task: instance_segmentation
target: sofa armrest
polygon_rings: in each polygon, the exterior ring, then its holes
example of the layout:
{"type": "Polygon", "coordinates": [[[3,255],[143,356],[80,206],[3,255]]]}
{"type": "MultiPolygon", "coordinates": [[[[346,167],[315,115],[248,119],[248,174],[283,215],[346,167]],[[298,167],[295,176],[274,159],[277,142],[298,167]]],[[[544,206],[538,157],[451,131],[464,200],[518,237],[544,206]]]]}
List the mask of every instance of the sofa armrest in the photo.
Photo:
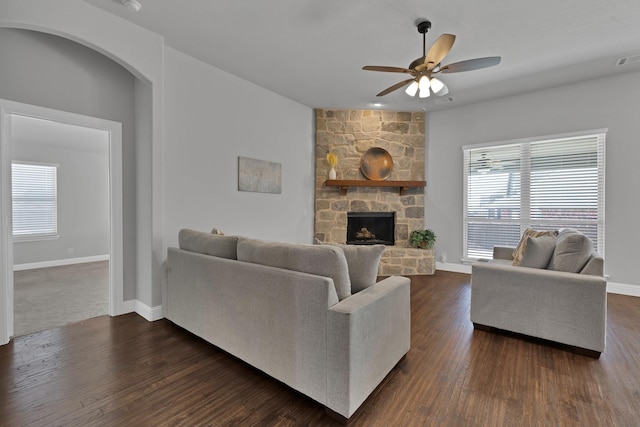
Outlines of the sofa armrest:
{"type": "Polygon", "coordinates": [[[409,351],[411,318],[410,311],[410,281],[407,277],[391,276],[333,305],[328,311],[327,350],[328,363],[327,376],[327,407],[348,419],[405,354],[409,351]]]}
{"type": "Polygon", "coordinates": [[[513,253],[515,249],[516,248],[508,247],[495,246],[493,249],[493,259],[513,260],[513,253]]]}
{"type": "Polygon", "coordinates": [[[600,352],[604,351],[606,326],[606,280],[601,277],[579,274],[513,266],[496,263],[477,263],[472,266],[471,295],[471,322],[545,339],[600,352]]]}

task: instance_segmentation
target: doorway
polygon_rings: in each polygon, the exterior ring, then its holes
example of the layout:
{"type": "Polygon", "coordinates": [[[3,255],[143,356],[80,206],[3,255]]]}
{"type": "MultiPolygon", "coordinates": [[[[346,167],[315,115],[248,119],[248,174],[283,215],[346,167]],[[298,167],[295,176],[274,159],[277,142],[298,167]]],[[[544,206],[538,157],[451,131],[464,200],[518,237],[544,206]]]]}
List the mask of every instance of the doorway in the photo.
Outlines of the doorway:
{"type": "MultiPolygon", "coordinates": [[[[0,304],[0,344],[8,342],[8,338],[15,335],[14,312],[15,296],[13,260],[23,268],[44,267],[56,267],[72,264],[84,264],[88,268],[90,262],[107,262],[108,302],[108,313],[114,316],[122,311],[122,170],[121,123],[4,100],[0,100],[0,133],[2,140],[2,156],[0,182],[2,189],[2,226],[0,230],[0,270],[3,279],[0,283],[0,296],[4,296],[4,304],[0,304]],[[67,172],[80,164],[79,171],[88,166],[81,161],[74,166],[67,158],[77,156],[86,160],[102,156],[106,175],[102,184],[91,183],[80,175],[64,181],[59,177],[69,202],[69,192],[78,194],[82,185],[92,185],[95,193],[103,193],[105,199],[101,202],[107,212],[97,221],[106,223],[103,232],[94,233],[100,229],[89,218],[78,216],[74,219],[68,217],[59,220],[60,229],[53,239],[33,240],[14,244],[11,178],[12,160],[23,160],[34,153],[38,153],[26,162],[36,163],[47,158],[39,156],[46,152],[58,154],[58,160],[46,161],[42,163],[57,164],[67,172]],[[45,136],[53,145],[45,146],[34,142],[38,133],[45,136]],[[92,237],[83,242],[77,238],[83,230],[94,230],[92,237]],[[86,142],[93,138],[103,141],[90,146],[86,142]],[[75,189],[69,184],[75,181],[80,187],[75,189]]],[[[85,189],[85,194],[92,194],[91,189],[85,189]]]]}
{"type": "Polygon", "coordinates": [[[14,336],[20,336],[109,313],[109,199],[108,195],[109,155],[109,131],[14,114],[11,118],[13,247],[14,287],[14,336]]]}

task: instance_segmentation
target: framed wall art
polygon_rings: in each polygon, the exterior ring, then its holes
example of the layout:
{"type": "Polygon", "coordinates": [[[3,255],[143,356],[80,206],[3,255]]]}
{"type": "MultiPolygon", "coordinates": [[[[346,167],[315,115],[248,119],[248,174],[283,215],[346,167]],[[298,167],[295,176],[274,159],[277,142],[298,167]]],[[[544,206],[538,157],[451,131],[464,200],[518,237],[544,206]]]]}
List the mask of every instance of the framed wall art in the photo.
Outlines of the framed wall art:
{"type": "Polygon", "coordinates": [[[238,156],[238,190],[240,191],[281,194],[281,164],[279,163],[238,156]]]}

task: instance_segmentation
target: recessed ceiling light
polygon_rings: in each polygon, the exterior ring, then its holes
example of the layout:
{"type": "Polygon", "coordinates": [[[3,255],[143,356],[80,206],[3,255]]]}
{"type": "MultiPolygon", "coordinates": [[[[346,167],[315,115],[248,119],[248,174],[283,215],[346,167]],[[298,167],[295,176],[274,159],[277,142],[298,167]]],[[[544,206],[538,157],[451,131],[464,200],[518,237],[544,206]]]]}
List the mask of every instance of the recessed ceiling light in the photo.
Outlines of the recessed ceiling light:
{"type": "Polygon", "coordinates": [[[451,96],[447,96],[449,97],[444,97],[440,98],[435,101],[436,104],[446,104],[454,102],[456,100],[451,96]]]}
{"type": "Polygon", "coordinates": [[[376,103],[378,102],[374,103],[373,102],[373,106],[378,107],[380,107],[384,104],[380,103],[376,103]]]}
{"type": "Polygon", "coordinates": [[[141,8],[141,6],[142,6],[140,2],[136,0],[122,0],[123,5],[129,10],[134,12],[138,12],[141,8]]]}

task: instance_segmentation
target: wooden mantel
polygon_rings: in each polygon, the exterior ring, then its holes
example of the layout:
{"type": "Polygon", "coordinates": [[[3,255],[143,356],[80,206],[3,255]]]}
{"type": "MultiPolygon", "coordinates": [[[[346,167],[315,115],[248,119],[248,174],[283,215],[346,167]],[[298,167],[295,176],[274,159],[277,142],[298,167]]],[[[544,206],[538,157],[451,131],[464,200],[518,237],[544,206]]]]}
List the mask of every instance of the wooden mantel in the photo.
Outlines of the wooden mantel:
{"type": "Polygon", "coordinates": [[[400,196],[405,195],[407,188],[424,188],[426,185],[426,181],[388,181],[390,180],[383,181],[361,180],[325,180],[325,186],[330,187],[339,187],[340,191],[340,195],[345,196],[349,187],[398,187],[400,196]]]}

